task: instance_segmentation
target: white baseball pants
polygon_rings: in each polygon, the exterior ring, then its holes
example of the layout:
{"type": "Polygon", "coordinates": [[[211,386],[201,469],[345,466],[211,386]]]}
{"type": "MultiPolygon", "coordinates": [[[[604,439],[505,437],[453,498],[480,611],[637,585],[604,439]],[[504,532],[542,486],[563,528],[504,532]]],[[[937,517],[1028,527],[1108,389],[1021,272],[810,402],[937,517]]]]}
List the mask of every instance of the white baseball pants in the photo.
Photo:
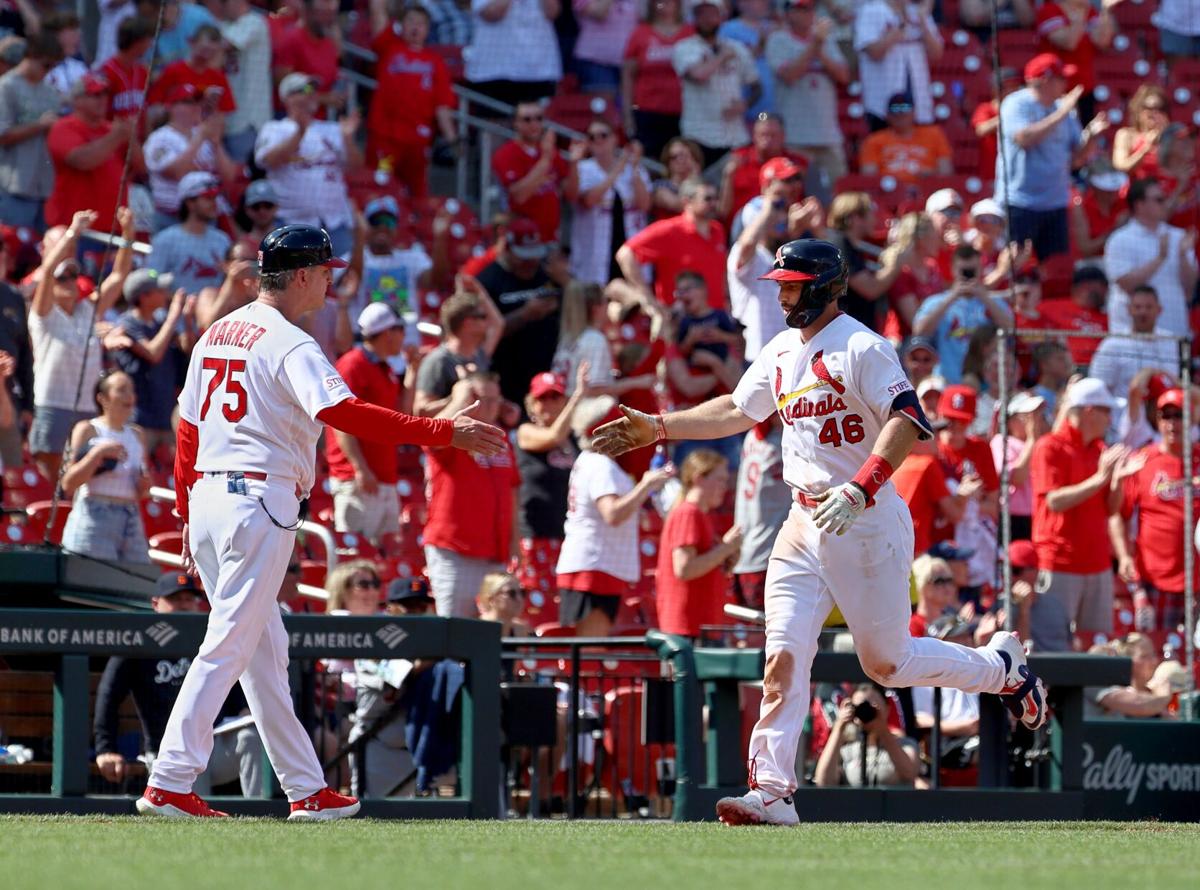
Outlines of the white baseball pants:
{"type": "Polygon", "coordinates": [[[766,577],[766,660],[760,716],[752,734],[749,749],[751,781],[773,796],[789,796],[798,787],[795,765],[799,737],[809,710],[811,667],[822,625],[836,602],[847,622],[863,669],[876,681],[888,687],[945,686],[972,692],[997,692],[1004,686],[1005,668],[997,653],[909,635],[909,576],[913,555],[913,531],[909,509],[890,484],[876,495],[876,504],[865,511],[842,537],[821,532],[812,524],[812,509],[794,504],[772,550],[766,577]]]}
{"type": "Polygon", "coordinates": [[[244,480],[246,494],[230,493],[225,477],[202,477],[195,483],[190,496],[190,544],[211,608],[206,636],[185,677],[168,722],[148,784],[169,791],[188,794],[209,761],[213,745],[213,724],[233,684],[239,680],[270,760],[289,801],[303,800],[327,785],[309,737],[294,712],[287,674],[289,644],[276,598],[293,552],[295,532],[276,526],[271,517],[283,525],[294,524],[300,507],[293,485],[282,481],[244,480]]]}

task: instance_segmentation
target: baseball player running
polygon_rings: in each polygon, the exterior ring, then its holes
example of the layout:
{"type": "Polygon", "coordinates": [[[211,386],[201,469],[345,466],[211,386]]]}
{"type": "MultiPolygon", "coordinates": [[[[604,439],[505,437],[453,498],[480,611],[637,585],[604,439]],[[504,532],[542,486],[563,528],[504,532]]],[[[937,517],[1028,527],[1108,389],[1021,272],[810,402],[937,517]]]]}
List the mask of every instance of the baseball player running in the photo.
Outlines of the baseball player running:
{"type": "Polygon", "coordinates": [[[353,816],[360,803],[326,787],[321,765],[293,707],[287,678],[288,642],[276,598],[292,553],[301,506],[314,481],[315,445],[324,425],[373,441],[456,447],[486,455],[498,454],[506,445],[501,430],[459,414],[452,419],[417,419],[356,399],[313,339],[295,325],[299,317],[323,305],[334,268],[346,265],[334,257],[328,235],[321,228],[289,224],[270,233],[260,247],[261,279],[258,299],[214,323],[195,347],[181,396],[175,474],[178,511],[184,522],[184,567],[199,574],[212,606],[206,636],[186,675],[172,711],[144,794],[136,803],[140,814],[181,818],[223,816],[191,791],[194,781],[210,759],[214,718],[234,683],[239,680],[271,762],[290,803],[289,820],[328,820],[353,816]]]}
{"type": "Polygon", "coordinates": [[[928,422],[891,344],[837,308],[847,284],[847,264],[833,244],[805,238],[782,245],[766,278],[777,282],[788,329],[769,341],[733,392],[681,412],[651,416],[621,406],[624,417],[598,429],[593,446],[612,456],[662,440],[719,438],[744,432],[777,410],[783,423],[784,479],[793,490],[794,504],[772,550],[765,581],[766,657],[762,705],[749,747],[749,793],[719,800],[716,811],[725,824],[797,824],[793,794],[798,785],[794,767],[800,731],[809,707],[810,670],[822,624],[835,603],[846,618],[863,668],[872,679],[886,686],[947,686],[978,693],[997,693],[1024,724],[1033,729],[1045,723],[1044,687],[1027,667],[1024,649],[1014,634],[997,633],[985,648],[974,649],[929,638],[911,638],[908,579],[913,555],[913,528],[909,511],[888,480],[918,439],[932,436],[928,422]]]}

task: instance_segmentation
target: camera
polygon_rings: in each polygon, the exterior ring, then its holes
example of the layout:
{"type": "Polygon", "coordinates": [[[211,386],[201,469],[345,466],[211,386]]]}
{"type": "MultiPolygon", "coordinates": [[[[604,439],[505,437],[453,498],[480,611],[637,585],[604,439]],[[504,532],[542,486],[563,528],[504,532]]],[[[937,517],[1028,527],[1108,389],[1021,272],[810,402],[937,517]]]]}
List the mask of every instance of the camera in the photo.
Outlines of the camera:
{"type": "Polygon", "coordinates": [[[875,720],[879,713],[877,708],[868,701],[863,701],[853,707],[853,717],[860,723],[865,725],[875,720]]]}
{"type": "Polygon", "coordinates": [[[958,274],[961,279],[966,281],[975,280],[978,271],[974,268],[961,268],[958,274]]]}

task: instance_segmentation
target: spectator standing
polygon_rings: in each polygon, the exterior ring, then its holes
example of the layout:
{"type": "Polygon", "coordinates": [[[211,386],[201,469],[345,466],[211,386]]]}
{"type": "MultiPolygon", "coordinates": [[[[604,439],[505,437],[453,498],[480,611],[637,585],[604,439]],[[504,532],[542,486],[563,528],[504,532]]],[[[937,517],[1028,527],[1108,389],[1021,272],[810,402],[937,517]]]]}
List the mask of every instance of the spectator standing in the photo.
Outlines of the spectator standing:
{"type": "Polygon", "coordinates": [[[252,154],[259,129],[273,117],[272,63],[272,49],[269,29],[265,19],[248,0],[223,0],[223,21],[220,25],[221,36],[225,42],[226,72],[236,109],[225,117],[224,145],[230,156],[239,164],[246,163],[252,154]]]}
{"type": "MultiPolygon", "coordinates": [[[[1046,323],[1041,327],[1062,330],[1072,330],[1090,334],[1102,334],[1108,330],[1108,320],[1104,309],[1109,293],[1109,281],[1103,270],[1096,265],[1082,265],[1073,274],[1070,297],[1044,301],[1039,304],[1039,311],[1046,323]]],[[[1102,339],[1102,337],[1067,337],[1071,358],[1075,365],[1087,367],[1102,339]]]]}
{"type": "MultiPolygon", "coordinates": [[[[1186,426],[1183,420],[1183,389],[1166,390],[1157,400],[1159,442],[1147,446],[1130,460],[1131,475],[1124,482],[1121,508],[1110,518],[1110,536],[1118,562],[1118,572],[1122,580],[1134,589],[1135,623],[1139,630],[1175,630],[1184,623],[1186,577],[1183,548],[1190,545],[1192,535],[1185,525],[1185,500],[1187,496],[1184,473],[1183,450],[1187,443],[1186,426]]],[[[1200,459],[1200,448],[1193,442],[1193,468],[1200,459]]]]}
{"type": "Polygon", "coordinates": [[[680,499],[667,515],[661,537],[656,576],[658,623],[662,631],[695,639],[700,636],[701,626],[722,622],[725,581],[722,567],[740,557],[743,531],[735,525],[722,536],[716,534],[710,514],[722,504],[726,496],[730,478],[727,461],[715,451],[702,448],[690,452],[679,471],[683,488],[680,499]]]}
{"type": "MultiPolygon", "coordinates": [[[[778,299],[778,288],[773,282],[761,280],[772,268],[775,253],[781,245],[790,239],[786,177],[768,179],[760,206],[753,213],[745,212],[751,218],[743,229],[729,254],[727,265],[727,279],[733,316],[744,328],[745,362],[753,362],[761,350],[772,338],[787,328],[778,299]]],[[[778,159],[789,165],[788,159],[778,159]]]]}
{"type": "Polygon", "coordinates": [[[140,503],[151,487],[146,465],[147,450],[143,431],[131,421],[137,404],[133,380],[123,371],[113,371],[98,379],[93,394],[100,415],[76,424],[71,433],[71,455],[61,481],[64,495],[73,498],[71,511],[63,531],[63,549],[101,560],[149,564],[148,546],[140,510],[140,503]]]}
{"type": "MultiPolygon", "coordinates": [[[[386,304],[403,319],[415,318],[421,307],[421,294],[430,289],[442,271],[400,219],[400,208],[393,197],[386,195],[368,202],[363,210],[363,231],[356,231],[355,245],[348,257],[349,264],[338,285],[353,292],[349,306],[351,317],[355,319],[368,304],[381,302],[386,304]]],[[[444,220],[434,219],[435,251],[445,261],[445,250],[438,251],[437,239],[446,235],[438,230],[445,227],[444,220]]]]}
{"type": "Polygon", "coordinates": [[[725,230],[716,219],[717,190],[700,179],[688,179],[679,187],[684,211],[678,216],[652,223],[628,240],[618,250],[616,258],[626,282],[648,297],[655,297],[662,306],[672,306],[677,273],[686,269],[698,272],[704,279],[711,305],[715,308],[725,307],[725,230]],[[641,271],[644,263],[653,271],[654,290],[652,294],[641,271]]]}
{"type": "MultiPolygon", "coordinates": [[[[340,532],[352,532],[376,543],[385,535],[397,531],[400,526],[400,506],[396,485],[398,475],[395,445],[362,439],[331,428],[325,433],[325,447],[330,470],[335,529],[340,532]]],[[[389,364],[389,359],[401,354],[404,344],[405,321],[386,303],[371,303],[358,314],[357,324],[362,337],[362,344],[340,356],[335,366],[353,394],[364,402],[407,413],[411,411],[411,388],[406,403],[401,394],[406,391],[389,364]]]]}
{"type": "Polygon", "coordinates": [[[1034,652],[1070,652],[1073,645],[1072,620],[1061,601],[1043,595],[1038,589],[1038,551],[1030,540],[1016,539],[1010,544],[1009,553],[1012,574],[1011,601],[1015,611],[1014,626],[1021,638],[1031,640],[1034,652]]]}
{"type": "Polygon", "coordinates": [[[1102,258],[1107,240],[1116,229],[1125,223],[1128,217],[1128,206],[1121,196],[1128,184],[1128,175],[1097,164],[1089,170],[1086,190],[1071,188],[1070,223],[1073,257],[1094,260],[1102,258]]]}
{"type": "Polygon", "coordinates": [[[168,299],[167,290],[171,285],[171,280],[150,267],[133,271],[124,281],[123,294],[129,309],[117,320],[115,328],[105,339],[110,343],[115,338],[130,341],[126,347],[109,351],[113,363],[127,374],[133,382],[137,405],[131,419],[142,431],[148,457],[152,457],[160,446],[165,446],[172,455],[175,437],[171,421],[176,401],[176,381],[184,374],[186,357],[197,335],[195,324],[195,297],[189,300],[182,288],[168,299]]]}
{"type": "Polygon", "coordinates": [[[440,320],[445,340],[423,360],[418,374],[413,413],[417,416],[436,416],[448,406],[453,387],[458,380],[474,371],[485,371],[490,368],[491,360],[504,329],[504,321],[486,293],[482,295],[460,292],[447,299],[440,311],[440,320]]]}
{"type": "Polygon", "coordinates": [[[748,203],[762,193],[767,179],[771,178],[767,171],[767,165],[775,162],[776,173],[780,171],[778,157],[789,161],[788,174],[782,178],[795,178],[795,198],[803,195],[803,177],[808,168],[808,158],[787,148],[784,143],[785,135],[783,121],[778,115],[765,113],[756,118],[751,130],[751,144],[732,152],[722,171],[721,189],[718,204],[718,212],[720,220],[733,222],[748,203]]]}
{"type": "MultiPolygon", "coordinates": [[[[74,258],[81,231],[95,224],[97,214],[89,210],[77,211],[57,242],[45,247],[29,315],[29,331],[34,357],[34,419],[29,435],[29,450],[45,480],[57,481],[63,448],[76,425],[92,416],[94,390],[101,373],[100,345],[95,336],[94,323],[103,318],[116,301],[132,263],[132,251],[127,247],[117,251],[112,271],[99,288],[85,295],[81,291],[78,263],[74,258]]],[[[126,208],[120,208],[121,235],[131,243],[135,235],[133,216],[126,208]]]]}
{"type": "Polygon", "coordinates": [[[1019,391],[1009,399],[1007,435],[995,434],[990,443],[996,474],[1000,475],[1002,461],[1007,463],[1009,478],[1008,504],[1012,540],[1029,540],[1032,534],[1033,494],[1031,479],[1031,464],[1034,446],[1039,438],[1049,431],[1045,401],[1041,396],[1019,391]]]}
{"type": "Polygon", "coordinates": [[[737,7],[737,16],[729,19],[721,25],[718,32],[720,37],[738,41],[746,47],[755,61],[762,90],[757,101],[749,105],[746,115],[750,119],[762,113],[775,113],[774,80],[765,56],[765,46],[769,37],[780,25],[776,4],[768,0],[739,0],[737,7]]]}
{"type": "Polygon", "coordinates": [[[620,246],[646,226],[651,201],[649,177],[641,166],[642,146],[634,140],[619,152],[614,128],[604,119],[595,119],[587,126],[587,137],[590,156],[580,160],[577,166],[577,191],[572,218],[570,267],[572,279],[602,285],[622,275],[614,257],[620,246]]]}
{"type": "Polygon", "coordinates": [[[57,89],[46,80],[50,71],[62,58],[62,51],[56,39],[50,34],[32,36],[28,41],[24,57],[13,69],[0,76],[0,220],[9,225],[44,229],[44,203],[51,193],[53,185],[53,168],[47,145],[47,134],[58,120],[62,97],[57,89]]]}
{"type": "Polygon", "coordinates": [[[696,33],[676,43],[673,50],[672,64],[682,83],[682,113],[679,127],[683,136],[694,141],[702,148],[706,168],[715,163],[729,150],[745,145],[749,140],[745,119],[747,108],[755,103],[762,93],[753,57],[741,42],[719,37],[718,31],[727,11],[723,0],[699,0],[691,5],[696,33]]]}
{"type": "Polygon", "coordinates": [[[994,4],[997,17],[997,24],[1000,29],[1029,29],[1035,22],[1034,0],[998,0],[993,4],[992,0],[961,0],[957,10],[961,25],[973,30],[984,41],[991,35],[992,12],[994,4]]]}
{"type": "MultiPolygon", "coordinates": [[[[198,29],[206,25],[214,26],[218,23],[205,6],[195,3],[178,0],[163,0],[162,26],[159,35],[155,57],[156,73],[161,72],[163,68],[186,58],[189,53],[189,42],[198,29]]],[[[153,6],[149,6],[148,11],[153,10],[153,6]]]]}
{"type": "MultiPolygon", "coordinates": [[[[887,308],[887,297],[889,290],[912,259],[911,255],[895,251],[885,253],[880,259],[887,261],[882,265],[872,260],[875,255],[870,239],[876,230],[877,212],[873,200],[867,193],[846,191],[835,196],[829,207],[825,239],[836,245],[848,265],[848,282],[846,294],[839,303],[842,310],[874,331],[882,330],[887,308]]],[[[921,381],[913,380],[914,386],[921,381]]]]}
{"type": "Polygon", "coordinates": [[[115,53],[105,58],[98,51],[97,58],[105,60],[97,66],[96,71],[107,83],[106,90],[108,98],[104,115],[110,120],[122,117],[138,117],[142,113],[146,87],[150,72],[143,60],[147,55],[153,42],[155,23],[132,14],[120,22],[116,32],[115,53]]]}
{"type": "MultiPolygon", "coordinates": [[[[979,104],[972,113],[970,123],[979,141],[979,176],[985,181],[993,178],[995,174],[998,149],[999,110],[1001,101],[1023,85],[1021,75],[1015,68],[1001,68],[1001,92],[999,97],[987,99],[979,104]]],[[[1018,0],[1018,2],[1029,2],[1029,0],[1018,0]]]]}
{"type": "Polygon", "coordinates": [[[1168,222],[1181,228],[1194,230],[1200,227],[1200,178],[1196,166],[1196,146],[1194,134],[1183,123],[1172,123],[1163,131],[1156,154],[1158,159],[1157,177],[1167,196],[1168,222]]]}
{"type": "Polygon", "coordinates": [[[1161,52],[1171,61],[1191,59],[1200,56],[1200,0],[1162,0],[1152,19],[1157,28],[1161,52]]]}
{"type": "Polygon", "coordinates": [[[1010,206],[1010,238],[1019,244],[1031,239],[1039,261],[1069,251],[1067,209],[1070,199],[1070,173],[1074,162],[1082,159],[1091,139],[1108,127],[1108,118],[1100,115],[1082,129],[1075,109],[1084,90],[1079,85],[1065,93],[1067,79],[1075,74],[1073,66],[1065,66],[1057,56],[1046,53],[1029,60],[1024,69],[1026,87],[1006,97],[1000,107],[1004,138],[995,173],[996,202],[1010,206]]]}
{"type": "Polygon", "coordinates": [[[837,109],[837,88],[850,82],[850,70],[833,34],[833,19],[816,16],[817,0],[788,0],[785,4],[785,27],[774,31],[766,40],[765,57],[774,81],[775,103],[785,123],[785,137],[787,146],[806,155],[831,184],[846,173],[847,167],[837,109]]]}
{"type": "Polygon", "coordinates": [[[465,75],[472,88],[506,104],[517,105],[552,96],[563,73],[558,40],[553,23],[561,13],[561,0],[472,0],[473,30],[470,46],[464,51],[465,75]]]}
{"type": "Polygon", "coordinates": [[[3,381],[2,387],[17,414],[13,423],[0,423],[0,465],[14,467],[23,463],[22,450],[25,444],[23,431],[33,419],[34,405],[34,357],[30,338],[26,303],[22,294],[8,283],[11,258],[7,239],[0,238],[0,352],[9,356],[12,361],[3,381]]]}
{"type": "Polygon", "coordinates": [[[1062,603],[1078,630],[1110,633],[1112,629],[1112,576],[1107,538],[1108,517],[1120,506],[1123,476],[1120,471],[1128,451],[1124,446],[1104,447],[1104,436],[1111,423],[1111,413],[1116,403],[1102,382],[1085,377],[1068,388],[1065,398],[1066,415],[1060,427],[1039,439],[1034,448],[1031,471],[1034,500],[1032,539],[1038,553],[1039,571],[1037,590],[1041,593],[1062,603]]]}
{"type": "Polygon", "coordinates": [[[1110,283],[1108,298],[1108,327],[1112,333],[1128,333],[1132,324],[1129,305],[1132,292],[1140,285],[1147,284],[1155,289],[1162,312],[1158,322],[1164,330],[1176,336],[1190,336],[1188,309],[1198,276],[1195,253],[1196,231],[1187,232],[1166,223],[1168,213],[1166,193],[1157,180],[1141,179],[1131,183],[1128,196],[1131,220],[1110,236],[1104,250],[1105,267],[1110,283]]]}
{"type": "Polygon", "coordinates": [[[1040,43],[1038,51],[1055,55],[1066,66],[1075,67],[1075,74],[1068,74],[1070,88],[1082,87],[1083,93],[1080,99],[1080,113],[1086,119],[1091,119],[1095,109],[1095,101],[1091,93],[1097,85],[1095,62],[1096,55],[1110,48],[1118,28],[1110,10],[1119,0],[1102,3],[1099,11],[1087,0],[1060,0],[1041,4],[1036,13],[1036,30],[1040,43]]]}
{"type": "Polygon", "coordinates": [[[953,385],[961,382],[968,341],[974,331],[989,323],[1002,328],[1012,327],[1014,320],[1012,312],[1003,299],[989,290],[983,283],[979,251],[970,245],[961,244],[954,250],[952,265],[952,284],[948,291],[928,298],[919,306],[913,320],[913,334],[932,339],[940,358],[935,372],[953,385]]]}
{"type": "Polygon", "coordinates": [[[355,139],[359,121],[355,112],[337,122],[316,120],[319,100],[316,82],[306,74],[293,73],[279,83],[278,93],[286,111],[286,118],[266,122],[259,131],[255,147],[255,162],[263,168],[279,199],[279,215],[286,224],[307,224],[321,226],[329,233],[335,254],[346,254],[351,247],[353,218],[345,177],[346,169],[359,166],[363,160],[355,139]]]}
{"type": "Polygon", "coordinates": [[[95,51],[93,58],[94,65],[99,69],[116,53],[119,37],[119,27],[132,18],[137,18],[137,8],[133,0],[101,0],[97,3],[99,20],[97,24],[95,51]]]}
{"type": "Polygon", "coordinates": [[[541,264],[549,252],[535,225],[530,220],[514,219],[510,225],[506,239],[495,261],[479,274],[478,281],[504,318],[504,329],[492,359],[492,369],[498,373],[504,398],[520,404],[535,374],[551,369],[556,350],[560,319],[560,293],[541,264]]]}
{"type": "Polygon", "coordinates": [[[180,207],[180,182],[187,174],[198,171],[216,175],[221,182],[229,183],[241,174],[241,167],[228,156],[221,141],[221,117],[213,114],[203,119],[202,94],[190,83],[179,83],[162,97],[169,109],[167,122],[149,135],[143,148],[155,210],[155,231],[160,231],[178,222],[180,207]]]}
{"type": "Polygon", "coordinates": [[[439,46],[466,47],[472,42],[474,26],[470,0],[422,0],[421,4],[431,15],[431,44],[439,46]]]}
{"type": "MultiPolygon", "coordinates": [[[[345,105],[347,97],[339,82],[339,64],[342,41],[337,19],[339,8],[339,0],[304,0],[304,12],[302,20],[277,42],[273,42],[273,77],[281,85],[290,74],[305,74],[314,85],[316,106],[329,110],[342,109],[345,105]]],[[[280,98],[285,99],[281,89],[280,98]]]]}
{"type": "MultiPolygon", "coordinates": [[[[614,382],[614,365],[611,346],[603,331],[607,318],[608,301],[599,285],[571,281],[564,290],[563,294],[558,345],[552,364],[554,372],[561,379],[567,396],[576,394],[581,381],[585,384],[591,395],[617,395],[629,387],[629,381],[614,382]],[[587,367],[587,373],[581,378],[579,370],[587,367]]],[[[647,382],[639,379],[635,384],[647,382]]]]}
{"type": "Polygon", "coordinates": [[[278,218],[278,206],[279,200],[270,182],[264,178],[251,181],[243,193],[242,204],[246,219],[238,224],[244,226],[243,240],[248,241],[256,248],[269,232],[282,225],[278,218]]]}
{"type": "Polygon", "coordinates": [[[734,497],[734,525],[743,531],[743,539],[737,561],[732,570],[734,594],[741,605],[758,610],[764,609],[765,581],[770,556],[776,539],[790,510],[793,499],[791,488],[783,481],[782,426],[777,414],[772,416],[745,434],[734,497]]]}
{"type": "MultiPolygon", "coordinates": [[[[1111,393],[1127,393],[1134,378],[1144,369],[1175,371],[1179,362],[1179,342],[1167,339],[1150,340],[1122,334],[1112,334],[1101,341],[1089,365],[1088,376],[1102,380],[1111,393]]],[[[1133,335],[1154,335],[1169,337],[1171,333],[1156,324],[1162,312],[1156,292],[1148,285],[1142,285],[1133,289],[1128,308],[1133,335]]]]}
{"type": "MultiPolygon", "coordinates": [[[[220,30],[215,23],[206,23],[197,28],[188,40],[189,54],[187,58],[166,65],[152,84],[149,100],[154,105],[170,102],[169,96],[180,86],[189,85],[193,88],[207,115],[226,115],[236,111],[236,101],[224,70],[224,45],[220,30]]],[[[219,128],[223,131],[223,118],[219,128]]]]}
{"type": "Polygon", "coordinates": [[[1140,177],[1151,176],[1156,173],[1158,143],[1163,132],[1170,122],[1169,113],[1169,99],[1165,90],[1158,84],[1142,83],[1127,103],[1127,124],[1114,133],[1112,164],[1117,171],[1140,177]]]}
{"type": "MultiPolygon", "coordinates": [[[[423,534],[427,569],[439,617],[475,617],[475,597],[486,574],[500,571],[518,551],[515,521],[519,476],[511,446],[489,458],[453,448],[426,449],[426,469],[430,492],[429,517],[423,534]]],[[[450,417],[462,412],[486,423],[494,423],[499,415],[502,394],[494,373],[477,371],[455,385],[446,413],[450,417]]]]}
{"type": "Polygon", "coordinates": [[[544,110],[537,102],[523,102],[515,106],[513,124],[516,137],[503,144],[491,158],[492,170],[498,182],[506,191],[509,208],[513,214],[531,219],[536,223],[543,242],[558,242],[562,197],[572,202],[578,194],[578,175],[574,163],[568,163],[558,154],[555,134],[544,125],[544,110]]]}
{"type": "Polygon", "coordinates": [[[931,124],[934,120],[929,65],[941,58],[944,48],[942,39],[932,16],[933,1],[911,2],[904,0],[869,0],[859,7],[854,24],[853,45],[859,59],[858,74],[863,86],[862,100],[872,130],[884,128],[888,98],[902,92],[912,96],[917,124],[931,124]]]}
{"type": "Polygon", "coordinates": [[[197,335],[204,332],[217,320],[256,299],[260,277],[260,269],[257,259],[258,243],[242,240],[231,245],[224,266],[224,277],[219,287],[205,287],[199,292],[195,305],[197,335]]]}
{"type": "Polygon", "coordinates": [[[932,219],[924,213],[915,212],[904,215],[895,226],[895,240],[881,253],[880,262],[885,269],[899,266],[900,270],[888,292],[889,310],[884,322],[883,334],[895,343],[912,334],[912,321],[921,303],[929,297],[944,290],[946,284],[941,273],[938,260],[944,243],[932,219]]]}
{"type": "Polygon", "coordinates": [[[614,102],[619,92],[622,59],[629,39],[638,24],[638,4],[633,0],[573,0],[573,7],[580,29],[573,53],[576,70],[580,78],[580,87],[585,93],[602,95],[614,102]]]}
{"type": "Polygon", "coordinates": [[[913,102],[908,94],[899,93],[888,98],[886,126],[870,134],[862,143],[859,160],[860,172],[865,176],[889,175],[902,182],[916,182],[928,176],[947,176],[953,173],[950,144],[942,128],[937,123],[918,126],[914,123],[913,102]]]}
{"type": "Polygon", "coordinates": [[[113,225],[113,209],[122,203],[121,182],[129,139],[133,136],[132,170],[135,175],[143,172],[144,166],[134,118],[125,117],[109,122],[104,119],[109,84],[102,76],[92,73],[77,81],[71,93],[72,112],[53,123],[47,135],[47,145],[54,170],[54,186],[45,205],[45,221],[48,226],[67,225],[77,211],[89,207],[98,207],[93,223],[100,231],[111,232],[113,225]]]}
{"type": "Polygon", "coordinates": [[[667,143],[662,152],[661,161],[666,170],[666,176],[652,182],[652,220],[656,221],[680,214],[683,207],[680,191],[681,184],[689,179],[700,177],[703,169],[703,153],[693,141],[674,136],[667,143]]]}
{"type": "Polygon", "coordinates": [[[174,285],[189,295],[196,295],[206,286],[218,287],[224,276],[224,260],[231,243],[230,238],[215,225],[218,213],[215,199],[220,192],[220,183],[212,174],[200,171],[185,174],[179,181],[180,222],[158,232],[151,240],[151,252],[148,265],[162,274],[172,274],[174,285]]]}
{"type": "Polygon", "coordinates": [[[454,115],[456,101],[451,89],[451,78],[441,57],[426,48],[432,20],[423,6],[407,6],[400,19],[395,22],[388,17],[386,0],[371,0],[372,49],[376,54],[375,77],[379,84],[371,103],[367,121],[368,142],[367,163],[376,168],[386,160],[393,174],[413,198],[424,198],[428,192],[428,173],[435,130],[451,145],[457,146],[458,136],[454,115]]]}
{"type": "Polygon", "coordinates": [[[679,133],[679,119],[682,112],[681,82],[672,64],[674,45],[694,32],[691,25],[684,22],[682,0],[655,0],[648,4],[646,17],[634,28],[625,47],[621,73],[621,106],[624,117],[624,129],[629,138],[637,138],[649,156],[657,157],[679,133]]]}

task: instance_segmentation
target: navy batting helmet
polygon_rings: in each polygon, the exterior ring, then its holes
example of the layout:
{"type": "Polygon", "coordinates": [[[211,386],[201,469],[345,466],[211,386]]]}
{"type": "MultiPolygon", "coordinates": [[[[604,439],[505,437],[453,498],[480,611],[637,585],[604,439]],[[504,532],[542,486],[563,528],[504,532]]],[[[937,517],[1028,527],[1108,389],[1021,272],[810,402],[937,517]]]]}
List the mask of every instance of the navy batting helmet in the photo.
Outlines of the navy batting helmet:
{"type": "Polygon", "coordinates": [[[322,228],[308,225],[285,225],[270,232],[261,242],[259,253],[261,271],[264,275],[323,265],[333,268],[345,268],[347,263],[334,255],[330,238],[322,228]]]}
{"type": "Polygon", "coordinates": [[[837,300],[847,292],[848,266],[837,247],[829,242],[817,239],[797,239],[782,245],[776,252],[772,270],[760,278],[779,282],[794,281],[806,283],[800,299],[784,319],[791,328],[803,328],[813,323],[827,305],[837,300]]]}

